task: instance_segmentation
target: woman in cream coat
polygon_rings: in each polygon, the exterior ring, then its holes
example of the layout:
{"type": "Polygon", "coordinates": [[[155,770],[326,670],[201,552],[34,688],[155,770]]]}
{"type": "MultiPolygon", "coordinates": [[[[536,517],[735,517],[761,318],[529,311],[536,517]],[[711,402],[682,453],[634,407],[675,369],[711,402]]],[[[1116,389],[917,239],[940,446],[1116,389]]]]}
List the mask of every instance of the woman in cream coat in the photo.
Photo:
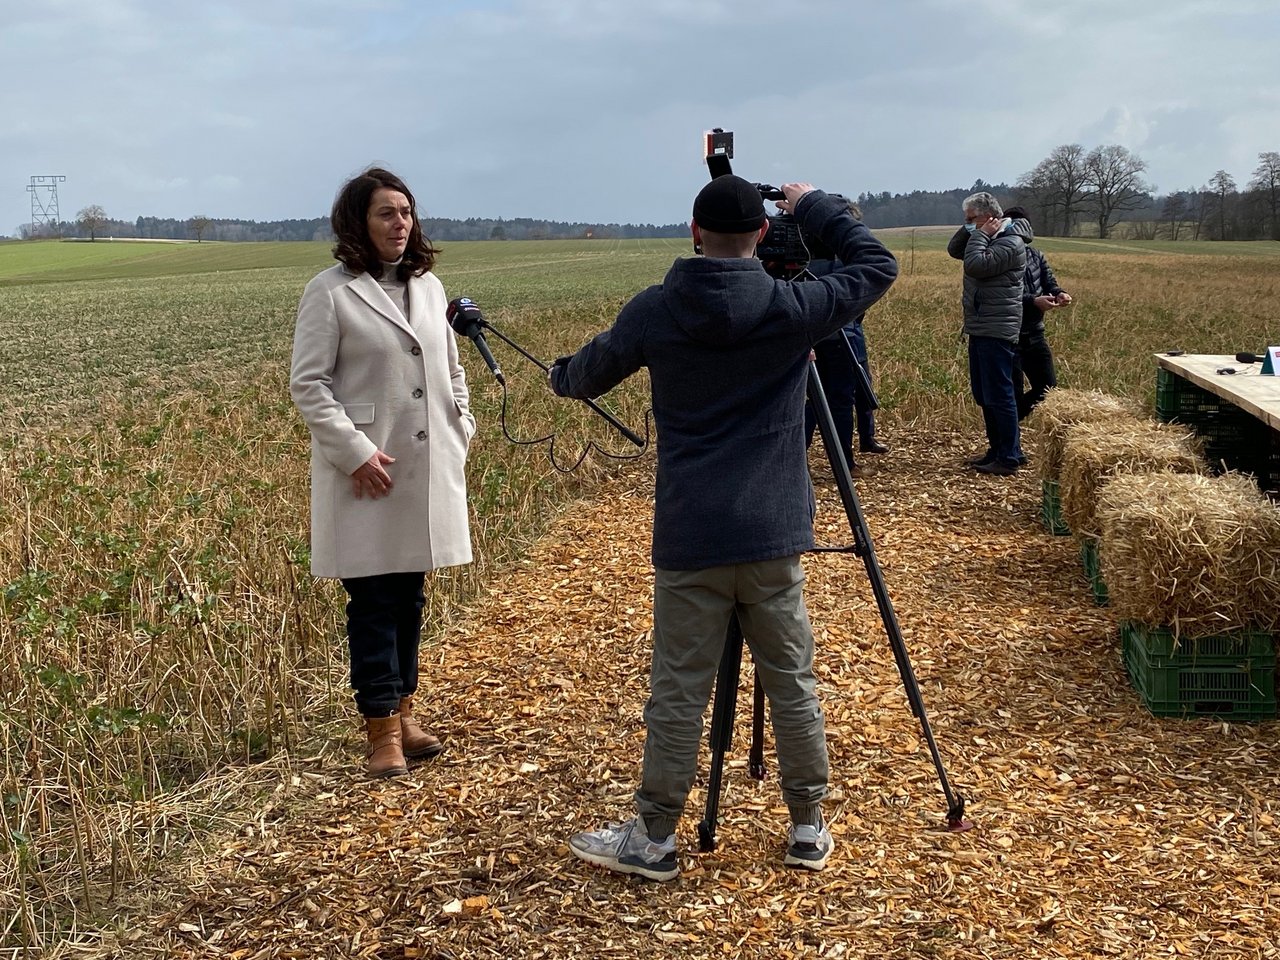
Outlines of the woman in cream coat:
{"type": "Polygon", "coordinates": [[[476,429],[454,335],[446,319],[446,297],[440,281],[430,271],[437,253],[422,233],[412,193],[394,174],[373,167],[342,186],[331,213],[337,264],[312,279],[301,297],[294,338],[290,391],[311,433],[311,550],[313,575],[340,579],[348,595],[347,628],[355,702],[366,723],[370,776],[398,776],[407,772],[405,757],[434,757],[443,747],[437,738],[422,730],[413,717],[425,571],[471,561],[464,467],[469,442],[476,429]]]}

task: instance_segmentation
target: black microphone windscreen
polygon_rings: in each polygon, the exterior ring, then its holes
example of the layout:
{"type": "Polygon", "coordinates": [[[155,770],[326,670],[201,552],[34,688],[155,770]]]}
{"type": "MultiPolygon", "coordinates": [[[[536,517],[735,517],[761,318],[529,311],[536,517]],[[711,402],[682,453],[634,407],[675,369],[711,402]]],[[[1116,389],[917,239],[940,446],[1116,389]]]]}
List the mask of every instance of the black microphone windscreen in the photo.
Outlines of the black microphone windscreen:
{"type": "Polygon", "coordinates": [[[1234,355],[1237,362],[1249,364],[1250,363],[1260,362],[1263,358],[1252,353],[1245,352],[1241,352],[1234,355]]]}
{"type": "Polygon", "coordinates": [[[483,316],[478,306],[469,297],[459,297],[450,301],[446,310],[446,319],[455,332],[465,336],[471,336],[479,330],[483,316]]]}

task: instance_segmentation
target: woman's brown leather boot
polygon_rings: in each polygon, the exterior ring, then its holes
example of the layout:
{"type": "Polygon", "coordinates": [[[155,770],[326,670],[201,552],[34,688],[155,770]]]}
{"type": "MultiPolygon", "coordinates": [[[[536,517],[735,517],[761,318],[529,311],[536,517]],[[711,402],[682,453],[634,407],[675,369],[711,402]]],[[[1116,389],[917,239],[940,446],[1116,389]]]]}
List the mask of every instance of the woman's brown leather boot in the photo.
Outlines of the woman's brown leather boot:
{"type": "Polygon", "coordinates": [[[419,759],[429,759],[439,754],[443,749],[443,745],[438,738],[422,729],[413,716],[413,696],[406,696],[401,699],[399,705],[399,717],[401,728],[403,751],[405,757],[419,759]]]}
{"type": "Polygon", "coordinates": [[[367,747],[367,773],[370,778],[386,778],[406,775],[408,771],[402,746],[401,719],[398,713],[384,718],[366,717],[367,747]]]}

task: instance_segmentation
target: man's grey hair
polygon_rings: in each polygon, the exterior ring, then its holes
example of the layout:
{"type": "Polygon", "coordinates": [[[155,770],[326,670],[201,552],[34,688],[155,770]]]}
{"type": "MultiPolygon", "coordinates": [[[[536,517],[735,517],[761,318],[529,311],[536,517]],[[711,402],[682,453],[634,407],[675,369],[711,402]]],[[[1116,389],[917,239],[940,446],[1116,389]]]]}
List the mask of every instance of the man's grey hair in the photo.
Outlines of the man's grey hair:
{"type": "Polygon", "coordinates": [[[1003,218],[1003,211],[999,202],[991,193],[983,191],[971,195],[962,202],[962,210],[990,216],[994,218],[1003,218]]]}

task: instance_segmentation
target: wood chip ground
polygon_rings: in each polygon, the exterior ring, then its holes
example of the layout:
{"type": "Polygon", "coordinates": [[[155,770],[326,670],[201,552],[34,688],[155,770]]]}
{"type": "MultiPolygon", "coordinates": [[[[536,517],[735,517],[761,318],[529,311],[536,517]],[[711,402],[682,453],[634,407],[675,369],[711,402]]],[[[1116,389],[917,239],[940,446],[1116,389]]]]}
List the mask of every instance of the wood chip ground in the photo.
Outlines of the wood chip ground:
{"type": "MultiPolygon", "coordinates": [[[[1125,678],[1113,616],[1093,603],[1072,538],[1048,535],[1039,520],[1040,484],[1030,469],[1011,479],[980,477],[960,464],[978,451],[975,438],[902,430],[857,487],[950,781],[968,800],[969,833],[942,831],[946,804],[900,680],[861,560],[845,554],[813,555],[805,561],[832,764],[831,825],[839,848],[825,873],[795,873],[781,867],[786,820],[767,739],[768,780],[757,784],[746,773],[749,668],[744,670],[738,732],[726,777],[716,851],[697,853],[705,783],[700,778],[680,830],[682,877],[667,885],[620,877],[573,859],[565,843],[572,832],[628,817],[642,744],[650,627],[650,476],[642,465],[595,500],[572,505],[524,564],[501,577],[424,657],[421,703],[448,750],[404,779],[373,784],[358,776],[361,744],[354,730],[336,749],[294,761],[293,773],[241,829],[187,859],[154,910],[102,944],[103,955],[251,958],[726,957],[1280,957],[1280,765],[1279,724],[1153,719],[1125,678]]],[[[822,542],[848,544],[849,532],[827,468],[816,460],[822,542]]]]}

